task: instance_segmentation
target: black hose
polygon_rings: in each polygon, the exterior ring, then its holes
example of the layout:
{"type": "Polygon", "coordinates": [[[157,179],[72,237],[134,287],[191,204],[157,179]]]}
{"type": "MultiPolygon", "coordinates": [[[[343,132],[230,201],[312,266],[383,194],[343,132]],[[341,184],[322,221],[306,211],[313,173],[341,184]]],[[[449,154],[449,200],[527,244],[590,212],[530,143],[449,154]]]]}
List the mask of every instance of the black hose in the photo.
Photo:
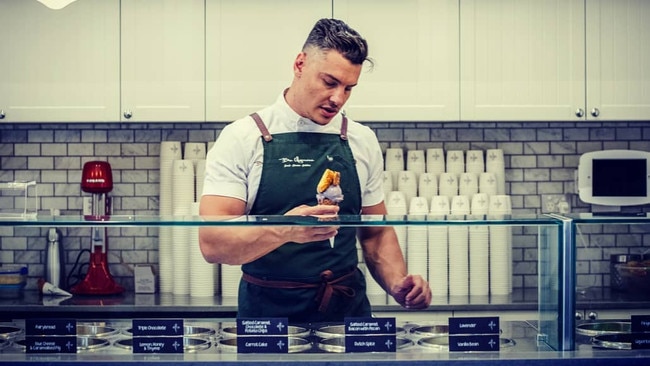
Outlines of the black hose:
{"type": "Polygon", "coordinates": [[[72,268],[69,273],[67,279],[68,288],[71,288],[82,280],[84,275],[82,272],[83,268],[89,265],[87,262],[81,265],[79,265],[81,256],[86,252],[90,255],[91,253],[90,249],[82,249],[79,253],[72,268]],[[73,276],[76,279],[74,283],[70,281],[73,276]],[[78,274],[74,275],[75,270],[79,266],[77,273],[78,274]]]}

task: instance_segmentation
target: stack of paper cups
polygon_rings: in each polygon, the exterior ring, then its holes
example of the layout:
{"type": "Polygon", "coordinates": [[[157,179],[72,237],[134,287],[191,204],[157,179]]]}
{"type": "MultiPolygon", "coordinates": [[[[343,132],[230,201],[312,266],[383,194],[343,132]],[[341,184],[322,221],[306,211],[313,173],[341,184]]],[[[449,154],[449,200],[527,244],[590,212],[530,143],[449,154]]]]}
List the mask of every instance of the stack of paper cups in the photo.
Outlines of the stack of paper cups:
{"type": "Polygon", "coordinates": [[[423,172],[425,173],[421,173],[418,182],[418,196],[423,197],[430,201],[433,196],[438,195],[438,181],[436,175],[428,172],[423,172]]]}
{"type": "MultiPolygon", "coordinates": [[[[448,226],[436,225],[428,225],[428,279],[433,297],[445,297],[449,295],[449,279],[448,268],[449,264],[448,251],[449,238],[448,237],[448,226]]],[[[430,211],[430,219],[444,220],[446,216],[450,214],[450,204],[448,196],[435,196],[431,198],[430,211]]]]}
{"type": "MultiPolygon", "coordinates": [[[[188,249],[190,245],[189,238],[190,238],[189,227],[183,226],[174,226],[172,229],[172,235],[173,245],[172,249],[173,261],[173,282],[172,293],[176,295],[186,295],[190,293],[189,285],[190,281],[189,269],[190,267],[190,252],[188,249]]],[[[173,195],[172,199],[174,216],[186,216],[191,214],[191,206],[194,201],[194,170],[192,161],[180,160],[173,161],[172,182],[172,187],[173,195]]]]}
{"type": "Polygon", "coordinates": [[[448,196],[439,195],[432,197],[430,206],[430,214],[440,216],[445,216],[450,214],[450,210],[451,206],[450,200],[448,196]]]}
{"type": "Polygon", "coordinates": [[[447,151],[446,158],[446,172],[452,173],[456,173],[457,176],[465,171],[465,165],[464,154],[462,150],[451,150],[447,151]]]}
{"type": "Polygon", "coordinates": [[[398,191],[390,191],[387,196],[386,203],[387,215],[404,215],[408,214],[408,209],[406,197],[404,192],[398,191]]]}
{"type": "Polygon", "coordinates": [[[478,192],[478,185],[479,187],[478,176],[474,173],[465,172],[460,174],[458,183],[459,187],[459,194],[468,197],[471,201],[471,197],[478,192]]]}
{"type": "MultiPolygon", "coordinates": [[[[200,202],[201,197],[202,195],[205,177],[206,160],[204,159],[202,160],[197,160],[195,163],[195,202],[200,202]]],[[[198,216],[198,211],[197,214],[198,216]]]]}
{"type": "Polygon", "coordinates": [[[485,296],[489,295],[490,288],[489,279],[489,230],[487,226],[483,225],[469,226],[469,287],[470,296],[485,296]]]}
{"type": "Polygon", "coordinates": [[[366,281],[366,293],[372,305],[383,305],[387,304],[387,295],[386,291],[382,288],[372,276],[368,268],[365,264],[359,267],[363,267],[364,274],[366,281]]]}
{"type": "Polygon", "coordinates": [[[181,144],[179,141],[163,141],[160,146],[160,189],[160,204],[159,202],[160,215],[172,215],[172,180],[173,162],[182,159],[181,144]]]}
{"type": "MultiPolygon", "coordinates": [[[[159,172],[159,216],[170,216],[173,214],[172,193],[172,169],[173,161],[182,159],[181,141],[164,141],[160,143],[159,172]]],[[[159,276],[159,288],[161,293],[172,293],[173,280],[172,229],[170,226],[160,226],[158,229],[158,248],[159,266],[158,270],[159,276]]]]}
{"type": "Polygon", "coordinates": [[[455,173],[444,172],[441,173],[438,185],[439,191],[439,195],[443,195],[448,197],[450,201],[453,197],[458,195],[459,191],[458,182],[458,175],[455,173]]]}
{"type": "Polygon", "coordinates": [[[488,172],[480,173],[479,180],[479,192],[487,194],[489,196],[496,195],[498,194],[496,174],[488,172]]]}
{"type": "MultiPolygon", "coordinates": [[[[512,263],[511,240],[511,230],[509,226],[492,225],[489,229],[490,255],[490,291],[491,295],[508,295],[511,291],[512,263]]],[[[502,216],[511,214],[511,205],[509,196],[501,195],[490,196],[490,202],[489,213],[490,217],[498,218],[502,216]]]]}
{"type": "Polygon", "coordinates": [[[473,215],[487,215],[489,212],[489,196],[485,193],[477,193],[472,196],[470,207],[470,213],[473,215]]]}
{"type": "Polygon", "coordinates": [[[420,174],[426,172],[425,154],[424,150],[407,150],[406,170],[415,172],[416,177],[419,178],[420,174]]]}
{"type": "Polygon", "coordinates": [[[445,161],[444,150],[441,148],[430,148],[426,150],[426,172],[433,174],[438,177],[439,177],[441,173],[445,172],[445,161]]]}
{"type": "MultiPolygon", "coordinates": [[[[450,296],[467,296],[469,293],[469,235],[468,227],[464,226],[449,226],[449,290],[450,296]]],[[[456,196],[452,198],[451,207],[451,216],[458,215],[460,216],[469,214],[470,210],[470,202],[467,196],[456,196]]]]}
{"type": "Polygon", "coordinates": [[[504,157],[503,150],[499,149],[488,149],[486,155],[486,172],[493,173],[495,176],[497,183],[497,194],[506,194],[505,185],[505,162],[504,157]]]}
{"type": "MultiPolygon", "coordinates": [[[[386,203],[387,215],[408,215],[408,209],[406,197],[403,192],[399,191],[391,191],[388,196],[386,203]]],[[[407,232],[406,227],[402,225],[399,225],[394,227],[395,232],[397,236],[398,242],[404,258],[406,259],[407,249],[407,232]]]]}
{"type": "MultiPolygon", "coordinates": [[[[172,206],[174,212],[179,207],[185,215],[190,214],[190,204],[194,202],[195,178],[194,162],[182,159],[173,161],[172,166],[172,206]]],[[[178,215],[175,212],[174,215],[178,215]]]]}
{"type": "MultiPolygon", "coordinates": [[[[215,265],[207,262],[204,258],[200,249],[199,242],[199,226],[192,226],[189,231],[189,246],[190,258],[189,262],[190,266],[190,296],[214,296],[215,283],[215,265]]],[[[199,213],[199,203],[195,202],[191,204],[191,214],[196,217],[199,213]]]]}
{"type": "Polygon", "coordinates": [[[466,196],[459,195],[453,197],[451,201],[451,215],[470,215],[470,199],[466,196]]]}
{"type": "MultiPolygon", "coordinates": [[[[469,276],[470,282],[470,296],[485,296],[489,295],[490,288],[489,279],[489,228],[485,225],[474,225],[469,227],[469,266],[470,272],[469,276]]],[[[489,211],[489,196],[484,193],[477,193],[472,196],[471,207],[471,215],[487,215],[489,211]]]]}
{"type": "MultiPolygon", "coordinates": [[[[411,225],[407,226],[407,256],[406,258],[408,273],[417,274],[422,274],[426,279],[427,273],[427,256],[428,246],[427,248],[428,233],[427,226],[424,225],[425,221],[423,220],[422,225],[411,225]]],[[[428,214],[428,203],[425,197],[415,197],[410,201],[409,214],[412,215],[422,215],[423,218],[428,214]]]]}
{"type": "Polygon", "coordinates": [[[391,172],[392,176],[393,183],[393,187],[398,187],[398,173],[405,170],[405,165],[403,151],[401,148],[386,148],[385,163],[385,170],[391,172]]]}
{"type": "Polygon", "coordinates": [[[409,206],[408,215],[425,215],[429,213],[429,200],[425,197],[421,197],[413,197],[410,202],[409,206]]]}
{"type": "Polygon", "coordinates": [[[407,202],[408,204],[413,197],[417,196],[417,192],[418,180],[414,171],[402,171],[398,173],[398,188],[397,190],[404,193],[407,202]]]}
{"type": "Polygon", "coordinates": [[[473,173],[477,175],[485,171],[485,164],[482,150],[468,150],[466,156],[465,168],[465,172],[473,173]]]}
{"type": "MultiPolygon", "coordinates": [[[[469,235],[468,227],[464,226],[449,226],[449,292],[450,296],[467,296],[469,293],[469,235]]],[[[465,196],[456,196],[452,201],[452,215],[462,215],[469,212],[469,202],[465,196]]]]}
{"type": "Polygon", "coordinates": [[[206,159],[206,144],[202,142],[186,142],[184,148],[183,155],[183,159],[191,161],[202,160],[206,159]]]}
{"type": "Polygon", "coordinates": [[[227,265],[223,264],[221,267],[221,281],[222,297],[224,302],[230,303],[234,302],[236,305],[239,291],[239,285],[242,273],[240,265],[227,265]]]}
{"type": "Polygon", "coordinates": [[[509,195],[493,195],[489,197],[489,204],[488,213],[491,215],[508,215],[512,214],[512,210],[511,199],[509,195]]]}
{"type": "Polygon", "coordinates": [[[383,183],[382,187],[384,194],[385,197],[387,197],[388,193],[394,190],[398,187],[393,187],[392,172],[384,170],[383,173],[383,183]]]}

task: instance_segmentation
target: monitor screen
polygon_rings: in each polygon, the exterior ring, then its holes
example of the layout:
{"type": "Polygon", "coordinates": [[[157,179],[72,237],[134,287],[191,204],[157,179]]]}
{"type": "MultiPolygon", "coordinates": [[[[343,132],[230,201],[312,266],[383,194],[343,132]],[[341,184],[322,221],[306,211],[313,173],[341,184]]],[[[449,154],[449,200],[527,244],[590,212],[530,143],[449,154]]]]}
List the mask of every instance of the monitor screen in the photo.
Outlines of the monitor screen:
{"type": "Polygon", "coordinates": [[[647,182],[646,159],[594,159],[592,177],[593,196],[600,197],[645,197],[647,190],[646,182],[647,182]]]}
{"type": "Polygon", "coordinates": [[[579,158],[577,181],[579,197],[581,202],[609,206],[622,206],[641,205],[650,203],[650,152],[630,150],[603,150],[585,153],[579,158]]]}

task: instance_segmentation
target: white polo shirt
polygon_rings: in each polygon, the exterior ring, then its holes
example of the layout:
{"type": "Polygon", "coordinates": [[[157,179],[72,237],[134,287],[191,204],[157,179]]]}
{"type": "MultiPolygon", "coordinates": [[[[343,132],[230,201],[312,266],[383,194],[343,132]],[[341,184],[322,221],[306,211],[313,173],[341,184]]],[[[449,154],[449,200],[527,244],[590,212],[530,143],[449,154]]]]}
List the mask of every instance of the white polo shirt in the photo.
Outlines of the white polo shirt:
{"type": "MultiPolygon", "coordinates": [[[[219,135],[216,142],[207,154],[203,195],[216,195],[237,198],[247,202],[246,215],[250,212],[256,197],[261,176],[263,163],[263,144],[261,133],[250,116],[246,116],[227,125],[219,135]]],[[[383,202],[383,155],[375,134],[371,129],[348,118],[348,141],[354,156],[362,194],[362,206],[371,206],[383,202]]],[[[334,117],[331,122],[323,126],[300,116],[289,107],[282,92],[275,103],[259,111],[259,115],[271,134],[294,132],[306,132],[340,134],[342,118],[341,113],[334,117]]]]}

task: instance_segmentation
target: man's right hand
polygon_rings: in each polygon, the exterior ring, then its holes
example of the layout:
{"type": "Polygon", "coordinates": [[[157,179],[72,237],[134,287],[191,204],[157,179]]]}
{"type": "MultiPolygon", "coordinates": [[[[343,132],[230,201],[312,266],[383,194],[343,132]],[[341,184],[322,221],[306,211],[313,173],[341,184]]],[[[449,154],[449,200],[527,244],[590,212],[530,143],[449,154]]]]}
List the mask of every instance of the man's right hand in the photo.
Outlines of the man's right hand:
{"type": "MultiPolygon", "coordinates": [[[[293,226],[289,228],[289,238],[286,240],[298,243],[305,243],[317,241],[327,240],[334,237],[338,234],[338,226],[293,226]]],[[[311,216],[326,220],[336,218],[340,207],[333,205],[318,205],[314,206],[302,205],[292,209],[285,213],[285,216],[311,216]]]]}

